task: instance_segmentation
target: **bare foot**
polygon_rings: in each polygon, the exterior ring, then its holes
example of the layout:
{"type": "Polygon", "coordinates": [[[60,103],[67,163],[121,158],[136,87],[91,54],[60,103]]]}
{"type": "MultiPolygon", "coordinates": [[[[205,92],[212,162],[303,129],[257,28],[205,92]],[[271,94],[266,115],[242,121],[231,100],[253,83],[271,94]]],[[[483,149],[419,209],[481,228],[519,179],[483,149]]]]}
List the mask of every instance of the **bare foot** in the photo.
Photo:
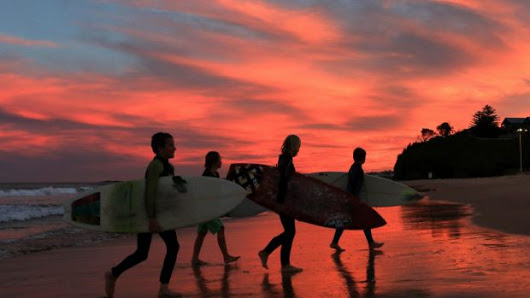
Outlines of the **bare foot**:
{"type": "Polygon", "coordinates": [[[161,284],[160,289],[158,295],[158,297],[162,297],[166,298],[173,297],[182,297],[182,294],[174,291],[170,290],[167,284],[161,284]]]}
{"type": "Polygon", "coordinates": [[[283,267],[282,265],[281,271],[284,273],[296,273],[304,271],[302,270],[304,269],[300,268],[290,265],[284,265],[283,267]]]}
{"type": "Polygon", "coordinates": [[[111,272],[112,271],[108,271],[104,273],[105,283],[105,292],[108,298],[113,298],[114,291],[115,289],[115,285],[116,279],[111,272]]]}
{"type": "Polygon", "coordinates": [[[373,242],[369,244],[369,248],[372,249],[379,248],[383,246],[385,244],[383,243],[373,242]]]}
{"type": "Polygon", "coordinates": [[[337,252],[341,252],[346,250],[342,248],[337,244],[335,243],[331,243],[330,246],[330,248],[332,248],[336,250],[337,252]]]}
{"type": "Polygon", "coordinates": [[[268,269],[267,260],[268,260],[268,256],[267,252],[266,252],[262,250],[258,254],[261,260],[262,266],[267,269],[268,269]]]}
{"type": "Polygon", "coordinates": [[[240,256],[229,256],[226,258],[224,258],[224,262],[225,264],[229,264],[230,263],[238,260],[239,258],[240,260],[240,256]]]}
{"type": "Polygon", "coordinates": [[[208,263],[203,261],[199,259],[192,259],[191,264],[193,266],[198,266],[207,265],[208,263]]]}

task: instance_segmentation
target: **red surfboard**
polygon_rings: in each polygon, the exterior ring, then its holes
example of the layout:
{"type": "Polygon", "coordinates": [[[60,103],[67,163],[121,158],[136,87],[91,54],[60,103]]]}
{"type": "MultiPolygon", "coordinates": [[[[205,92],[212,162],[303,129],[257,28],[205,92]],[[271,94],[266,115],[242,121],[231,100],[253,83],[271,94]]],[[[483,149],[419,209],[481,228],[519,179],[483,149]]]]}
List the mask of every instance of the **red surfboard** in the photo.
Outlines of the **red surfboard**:
{"type": "Polygon", "coordinates": [[[348,192],[320,180],[297,173],[294,173],[289,182],[284,203],[278,203],[276,199],[278,191],[279,172],[276,167],[258,164],[231,164],[226,178],[236,183],[247,189],[249,199],[275,212],[284,214],[301,221],[321,226],[333,228],[356,229],[377,228],[386,224],[385,220],[373,209],[348,192]]]}

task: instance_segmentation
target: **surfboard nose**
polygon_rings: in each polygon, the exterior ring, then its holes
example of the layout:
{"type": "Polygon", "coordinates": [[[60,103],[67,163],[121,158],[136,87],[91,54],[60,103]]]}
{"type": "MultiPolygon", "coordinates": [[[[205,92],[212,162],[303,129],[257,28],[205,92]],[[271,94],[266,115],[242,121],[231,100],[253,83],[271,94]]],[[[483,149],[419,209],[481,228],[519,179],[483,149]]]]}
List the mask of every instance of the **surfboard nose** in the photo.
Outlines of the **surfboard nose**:
{"type": "Polygon", "coordinates": [[[425,197],[424,196],[424,195],[418,192],[414,191],[411,191],[403,193],[403,198],[408,201],[417,201],[425,197]]]}

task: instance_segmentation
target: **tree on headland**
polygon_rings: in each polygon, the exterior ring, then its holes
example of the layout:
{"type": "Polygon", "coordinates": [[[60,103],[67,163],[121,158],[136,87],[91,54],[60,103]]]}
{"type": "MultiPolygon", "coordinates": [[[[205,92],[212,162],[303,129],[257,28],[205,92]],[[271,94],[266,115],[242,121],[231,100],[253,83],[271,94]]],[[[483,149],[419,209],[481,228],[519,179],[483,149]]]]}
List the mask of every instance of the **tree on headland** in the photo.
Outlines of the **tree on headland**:
{"type": "Polygon", "coordinates": [[[485,105],[482,109],[482,110],[476,112],[473,117],[472,124],[475,126],[498,126],[498,114],[497,116],[496,111],[492,106],[488,105],[485,105]]]}
{"type": "MultiPolygon", "coordinates": [[[[455,132],[449,123],[445,122],[436,127],[437,133],[427,128],[423,128],[417,142],[408,145],[398,157],[394,166],[394,179],[424,179],[428,177],[443,178],[459,178],[497,176],[518,172],[520,165],[520,140],[518,134],[508,134],[503,128],[499,127],[499,117],[492,106],[486,105],[474,114],[469,128],[455,132]]],[[[530,150],[523,150],[523,168],[530,168],[530,150]]],[[[530,139],[526,143],[530,149],[530,139]]]]}
{"type": "Polygon", "coordinates": [[[447,122],[445,122],[436,127],[437,128],[438,134],[443,137],[446,137],[452,134],[454,131],[453,127],[447,122]]]}
{"type": "Polygon", "coordinates": [[[429,140],[435,136],[436,136],[436,133],[432,130],[428,128],[423,128],[421,131],[421,136],[420,138],[422,142],[425,142],[429,140]]]}
{"type": "Polygon", "coordinates": [[[496,137],[499,132],[498,120],[498,116],[495,109],[489,105],[485,105],[481,110],[476,112],[473,117],[472,122],[470,129],[475,136],[482,137],[496,137]]]}

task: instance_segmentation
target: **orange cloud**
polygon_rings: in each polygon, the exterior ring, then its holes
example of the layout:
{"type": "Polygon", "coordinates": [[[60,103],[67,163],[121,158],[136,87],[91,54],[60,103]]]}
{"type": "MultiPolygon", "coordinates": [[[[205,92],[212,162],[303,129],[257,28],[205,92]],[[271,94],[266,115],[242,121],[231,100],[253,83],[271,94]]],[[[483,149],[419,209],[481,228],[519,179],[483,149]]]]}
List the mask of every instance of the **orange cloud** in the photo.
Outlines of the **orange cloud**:
{"type": "MultiPolygon", "coordinates": [[[[524,20],[509,16],[517,7],[509,3],[465,1],[361,3],[354,7],[342,2],[327,6],[292,3],[288,6],[276,3],[225,1],[125,1],[123,5],[135,5],[133,14],[110,18],[94,26],[88,25],[79,46],[90,45],[82,53],[97,62],[101,53],[92,49],[105,49],[105,55],[126,56],[129,64],[112,73],[89,71],[54,49],[28,54],[9,52],[0,62],[0,120],[5,158],[17,159],[22,144],[30,144],[43,160],[64,154],[66,160],[83,160],[86,172],[98,178],[97,165],[112,175],[126,175],[121,170],[108,169],[108,162],[141,176],[145,163],[151,156],[148,142],[152,133],[162,130],[175,134],[178,149],[175,163],[189,171],[199,172],[204,155],[209,150],[219,150],[225,158],[225,163],[246,161],[275,164],[282,140],[287,134],[296,133],[302,137],[302,148],[296,160],[297,169],[303,172],[326,170],[348,170],[353,149],[359,145],[368,151],[367,171],[392,169],[397,155],[426,127],[433,128],[447,121],[458,130],[467,128],[474,112],[486,104],[494,105],[501,117],[530,117],[530,104],[524,101],[530,90],[529,30],[524,20]],[[45,64],[49,55],[63,63],[45,64]]],[[[23,40],[0,35],[0,42],[23,45],[23,40]]],[[[56,48],[57,44],[35,41],[27,46],[56,48]]]]}

